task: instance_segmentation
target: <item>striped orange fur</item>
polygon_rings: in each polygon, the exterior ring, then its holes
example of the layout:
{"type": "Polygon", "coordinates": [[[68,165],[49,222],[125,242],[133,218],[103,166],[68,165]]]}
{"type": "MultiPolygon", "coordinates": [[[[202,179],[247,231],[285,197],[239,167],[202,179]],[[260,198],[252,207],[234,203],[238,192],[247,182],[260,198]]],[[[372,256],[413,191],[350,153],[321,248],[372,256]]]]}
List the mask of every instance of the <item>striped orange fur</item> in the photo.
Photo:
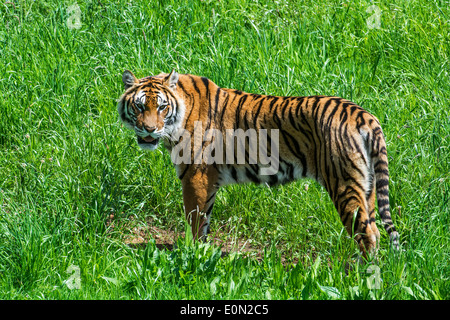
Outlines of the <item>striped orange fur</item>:
{"type": "MultiPolygon", "coordinates": [[[[186,74],[171,73],[137,79],[130,71],[124,71],[123,78],[125,92],[118,101],[118,112],[123,123],[136,132],[141,148],[154,150],[162,138],[166,148],[170,151],[184,140],[178,133],[182,130],[194,136],[197,124],[203,138],[213,129],[226,136],[228,130],[253,130],[259,138],[263,128],[268,132],[275,129],[278,137],[277,145],[279,157],[276,174],[266,175],[260,174],[263,167],[260,157],[252,164],[249,154],[249,144],[245,145],[245,163],[227,163],[226,158],[208,164],[205,160],[195,162],[197,149],[193,145],[195,139],[184,141],[192,145],[191,163],[176,163],[175,167],[183,188],[183,198],[186,216],[191,225],[193,235],[197,238],[204,238],[209,231],[211,214],[218,188],[224,184],[252,182],[273,185],[282,184],[304,177],[313,178],[323,185],[329,194],[347,231],[359,244],[361,252],[365,255],[376,248],[380,235],[375,223],[375,202],[377,198],[380,217],[394,246],[398,247],[398,236],[391,218],[389,206],[389,176],[386,144],[380,124],[377,118],[354,103],[343,98],[326,96],[286,97],[246,93],[238,90],[222,88],[207,78],[186,74]]],[[[216,137],[201,140],[200,151],[206,151],[216,137]]],[[[235,140],[224,142],[224,149],[231,144],[235,140]]],[[[268,142],[275,137],[268,134],[268,142]]],[[[275,152],[268,147],[270,153],[275,152]]]]}

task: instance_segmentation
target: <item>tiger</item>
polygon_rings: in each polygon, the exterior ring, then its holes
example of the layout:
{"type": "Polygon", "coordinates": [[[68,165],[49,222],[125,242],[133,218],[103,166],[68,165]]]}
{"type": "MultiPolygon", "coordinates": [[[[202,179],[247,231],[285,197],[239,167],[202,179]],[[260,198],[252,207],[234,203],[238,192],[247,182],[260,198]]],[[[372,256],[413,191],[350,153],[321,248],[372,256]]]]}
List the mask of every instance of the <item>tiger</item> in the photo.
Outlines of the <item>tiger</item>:
{"type": "Polygon", "coordinates": [[[346,99],[335,96],[318,95],[308,96],[278,96],[248,93],[237,89],[222,88],[206,77],[179,73],[173,70],[168,74],[163,73],[138,79],[131,71],[125,70],[122,76],[124,92],[118,100],[117,108],[120,119],[124,126],[134,131],[138,146],[145,150],[155,150],[161,142],[171,154],[180,145],[192,148],[180,149],[190,161],[177,161],[177,156],[171,157],[178,177],[181,182],[185,217],[189,224],[194,240],[205,240],[210,230],[210,219],[218,190],[222,186],[234,183],[253,183],[271,186],[288,183],[301,178],[315,179],[328,193],[348,234],[355,240],[363,258],[379,249],[380,233],[376,225],[376,198],[382,223],[393,247],[399,249],[399,235],[392,221],[389,204],[389,173],[386,143],[379,119],[358,105],[346,99]],[[251,142],[248,136],[244,137],[243,158],[240,162],[226,161],[223,154],[213,161],[206,157],[198,157],[198,151],[203,152],[214,143],[216,147],[235,146],[233,155],[226,154],[227,160],[237,160],[238,141],[224,140],[230,130],[251,131],[260,137],[266,135],[267,154],[277,154],[273,172],[261,174],[268,164],[262,156],[250,157],[251,142]],[[208,133],[213,131],[217,134],[207,138],[208,133]],[[201,139],[188,139],[196,134],[201,139]]]}

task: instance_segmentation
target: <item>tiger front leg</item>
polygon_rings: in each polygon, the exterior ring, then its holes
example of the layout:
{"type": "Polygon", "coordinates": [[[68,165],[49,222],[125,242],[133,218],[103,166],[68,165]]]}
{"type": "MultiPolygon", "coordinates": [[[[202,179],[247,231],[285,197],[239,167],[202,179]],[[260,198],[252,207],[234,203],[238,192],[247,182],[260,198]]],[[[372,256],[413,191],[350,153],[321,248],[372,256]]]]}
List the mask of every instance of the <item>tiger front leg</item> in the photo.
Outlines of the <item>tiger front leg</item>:
{"type": "Polygon", "coordinates": [[[199,240],[206,241],[207,235],[210,228],[210,218],[214,203],[217,190],[216,177],[217,176],[213,170],[193,170],[190,174],[182,180],[183,198],[186,220],[190,224],[192,233],[194,240],[199,240]]]}

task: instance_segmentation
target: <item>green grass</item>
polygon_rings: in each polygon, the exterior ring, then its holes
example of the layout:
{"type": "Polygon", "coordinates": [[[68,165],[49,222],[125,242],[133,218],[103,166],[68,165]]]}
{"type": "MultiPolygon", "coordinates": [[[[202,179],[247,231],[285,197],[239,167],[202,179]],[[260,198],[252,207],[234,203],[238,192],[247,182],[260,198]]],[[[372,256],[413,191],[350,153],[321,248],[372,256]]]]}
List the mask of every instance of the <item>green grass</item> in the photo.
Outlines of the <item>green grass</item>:
{"type": "Polygon", "coordinates": [[[0,6],[0,299],[450,299],[450,149],[450,32],[450,11],[447,1],[382,1],[374,3],[381,9],[381,28],[370,29],[366,22],[373,13],[366,12],[373,1],[208,1],[167,0],[102,3],[95,1],[79,1],[81,29],[71,29],[67,26],[69,2],[45,1],[18,1],[0,6]],[[254,185],[228,186],[218,193],[211,228],[250,243],[257,250],[247,253],[236,251],[222,257],[218,245],[193,243],[179,236],[174,250],[163,249],[151,239],[146,246],[128,246],[124,240],[136,230],[150,231],[150,227],[183,231],[185,226],[180,185],[166,150],[145,153],[137,147],[133,134],[119,123],[115,104],[122,91],[121,73],[128,68],[140,77],[172,70],[209,77],[220,86],[276,95],[338,95],[352,100],[379,117],[387,140],[391,174],[390,195],[392,216],[401,238],[402,252],[391,253],[384,229],[377,261],[363,265],[356,263],[357,246],[348,237],[326,192],[316,182],[305,180],[275,188],[254,185]],[[74,272],[66,272],[71,265],[79,270],[80,288],[73,288],[74,272]],[[369,285],[375,277],[376,288],[369,285]],[[370,272],[377,265],[379,273],[370,272]]]}

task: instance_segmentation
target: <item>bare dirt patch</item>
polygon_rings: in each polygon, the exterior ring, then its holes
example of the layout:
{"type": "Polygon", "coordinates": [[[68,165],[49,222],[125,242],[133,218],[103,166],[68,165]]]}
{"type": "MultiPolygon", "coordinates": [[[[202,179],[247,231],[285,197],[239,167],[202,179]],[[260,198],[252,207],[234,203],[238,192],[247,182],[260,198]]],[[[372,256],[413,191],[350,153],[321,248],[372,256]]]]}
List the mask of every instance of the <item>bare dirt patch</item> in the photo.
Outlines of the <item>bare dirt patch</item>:
{"type": "MultiPolygon", "coordinates": [[[[124,231],[122,234],[123,238],[123,242],[132,247],[145,247],[149,241],[154,240],[157,248],[161,250],[173,250],[175,244],[180,237],[185,238],[185,232],[156,226],[152,218],[148,218],[145,223],[136,221],[133,217],[129,217],[127,222],[121,222],[124,231]]],[[[221,248],[222,253],[222,257],[234,252],[238,252],[247,257],[251,257],[256,260],[262,261],[264,252],[264,246],[253,244],[251,239],[247,239],[232,232],[233,226],[224,225],[216,231],[208,235],[208,241],[221,248]]],[[[282,251],[281,260],[282,264],[297,263],[298,259],[287,258],[282,251]]],[[[107,223],[109,227],[114,229],[115,220],[113,216],[110,216],[107,223]]]]}

